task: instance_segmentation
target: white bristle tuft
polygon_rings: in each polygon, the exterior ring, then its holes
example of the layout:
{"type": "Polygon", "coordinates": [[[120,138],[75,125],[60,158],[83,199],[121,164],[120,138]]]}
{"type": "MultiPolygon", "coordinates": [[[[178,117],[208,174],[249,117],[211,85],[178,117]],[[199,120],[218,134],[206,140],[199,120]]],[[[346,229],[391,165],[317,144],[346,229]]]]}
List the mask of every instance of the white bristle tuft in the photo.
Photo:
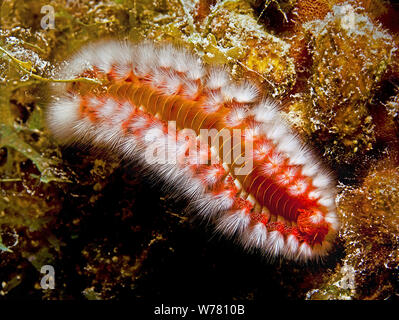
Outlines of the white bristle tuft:
{"type": "Polygon", "coordinates": [[[115,100],[111,99],[108,99],[104,104],[98,111],[100,116],[106,119],[110,119],[116,112],[118,108],[118,104],[115,100]]]}
{"type": "Polygon", "coordinates": [[[283,235],[278,231],[276,230],[277,231],[272,231],[268,234],[267,251],[268,253],[274,256],[278,256],[281,252],[283,249],[285,244],[283,235]]]}
{"type": "Polygon", "coordinates": [[[187,97],[189,99],[193,99],[197,96],[200,89],[199,84],[194,81],[186,81],[184,84],[182,95],[185,97],[187,97]]]}
{"type": "Polygon", "coordinates": [[[312,161],[309,162],[304,164],[302,168],[302,174],[306,175],[304,176],[312,177],[316,175],[321,170],[320,166],[316,163],[312,161]]]}
{"type": "Polygon", "coordinates": [[[47,117],[50,128],[57,138],[65,142],[73,137],[73,131],[72,126],[79,120],[78,113],[80,98],[77,96],[72,95],[62,98],[57,98],[53,103],[48,109],[47,117]]]}
{"type": "Polygon", "coordinates": [[[277,103],[269,99],[267,99],[258,104],[256,107],[254,107],[252,112],[255,117],[255,120],[264,123],[268,123],[272,122],[279,121],[279,113],[277,103]]]}
{"type": "Polygon", "coordinates": [[[312,258],[313,254],[311,247],[306,243],[305,242],[301,244],[298,249],[297,259],[301,261],[303,261],[308,260],[312,258]]]}
{"type": "Polygon", "coordinates": [[[304,180],[298,180],[294,182],[296,183],[290,185],[287,189],[290,194],[294,196],[298,196],[304,194],[308,186],[307,182],[304,180]]]}
{"type": "Polygon", "coordinates": [[[280,140],[290,134],[290,133],[285,126],[280,123],[273,123],[267,130],[268,134],[268,138],[270,138],[276,144],[278,144],[280,140]]]}
{"type": "Polygon", "coordinates": [[[328,212],[325,218],[326,222],[330,223],[332,227],[334,230],[338,230],[339,228],[339,222],[337,217],[335,213],[336,212],[328,212]]]}
{"type": "Polygon", "coordinates": [[[162,88],[161,89],[165,94],[169,95],[173,95],[178,93],[180,89],[182,84],[182,80],[181,79],[178,75],[170,73],[164,77],[164,83],[162,88]]]}
{"type": "Polygon", "coordinates": [[[267,231],[266,226],[262,223],[259,222],[251,228],[247,228],[243,234],[241,240],[242,243],[245,249],[250,250],[259,249],[263,249],[266,247],[267,239],[267,231]]]}
{"type": "Polygon", "coordinates": [[[291,234],[287,236],[286,245],[287,245],[285,254],[290,258],[292,259],[292,258],[296,257],[298,250],[299,245],[299,241],[297,239],[294,235],[291,234]]]}
{"type": "Polygon", "coordinates": [[[308,153],[304,152],[298,152],[298,153],[294,155],[288,159],[290,165],[302,166],[308,163],[310,162],[308,161],[312,161],[312,159],[308,153]]]}
{"type": "Polygon", "coordinates": [[[206,185],[211,186],[215,184],[220,181],[221,178],[225,173],[224,169],[223,169],[218,166],[214,166],[214,167],[209,168],[205,174],[204,175],[203,179],[206,185]]]}
{"type": "Polygon", "coordinates": [[[166,137],[162,127],[160,124],[151,124],[150,127],[143,131],[143,141],[147,143],[153,143],[158,141],[161,139],[166,139],[166,137]]]}
{"type": "Polygon", "coordinates": [[[155,66],[154,64],[157,60],[157,54],[154,45],[148,42],[143,44],[135,47],[134,52],[135,66],[134,70],[135,74],[140,77],[144,77],[151,73],[155,66]]]}
{"type": "Polygon", "coordinates": [[[221,90],[224,96],[227,101],[235,101],[239,103],[250,103],[254,101],[258,96],[258,89],[253,85],[248,82],[242,82],[244,83],[238,85],[234,84],[223,86],[221,90]]]}
{"type": "Polygon", "coordinates": [[[207,97],[202,107],[206,112],[211,113],[217,112],[220,108],[223,102],[223,96],[219,93],[215,93],[211,92],[207,97]]]}
{"type": "Polygon", "coordinates": [[[286,135],[281,138],[276,146],[279,151],[284,153],[289,157],[290,157],[296,154],[301,148],[301,144],[295,136],[290,135],[286,135]]]}
{"type": "Polygon", "coordinates": [[[106,73],[110,72],[113,66],[113,65],[117,65],[126,64],[126,63],[132,52],[130,48],[124,45],[119,42],[113,41],[105,43],[99,48],[95,51],[95,55],[93,55],[93,65],[97,67],[101,72],[106,73]]]}
{"type": "Polygon", "coordinates": [[[129,116],[133,110],[133,108],[130,103],[126,102],[123,104],[117,104],[117,108],[118,108],[117,112],[114,113],[111,118],[111,123],[115,126],[121,125],[129,116]]]}
{"type": "Polygon", "coordinates": [[[333,197],[324,197],[320,198],[318,202],[322,205],[326,207],[327,208],[333,208],[335,205],[335,201],[333,197]]]}
{"type": "Polygon", "coordinates": [[[71,79],[80,76],[80,74],[87,70],[93,70],[93,57],[95,57],[94,51],[96,47],[92,46],[87,46],[85,49],[80,51],[68,62],[66,64],[60,73],[60,77],[66,79],[71,79]]]}
{"type": "Polygon", "coordinates": [[[178,51],[176,50],[172,68],[176,71],[182,73],[188,73],[190,69],[194,67],[195,68],[198,63],[196,59],[190,54],[185,51],[178,51]]]}
{"type": "Polygon", "coordinates": [[[174,64],[174,60],[176,59],[176,48],[169,44],[166,44],[159,49],[156,54],[157,54],[157,59],[159,67],[166,68],[172,68],[174,64]]]}
{"type": "Polygon", "coordinates": [[[316,177],[314,177],[312,182],[315,187],[324,189],[327,188],[331,187],[331,179],[327,176],[323,174],[319,173],[316,177]]]}
{"type": "Polygon", "coordinates": [[[245,109],[241,107],[235,107],[228,113],[225,119],[225,121],[229,126],[233,127],[238,126],[246,119],[247,115],[247,113],[245,109]]]}
{"type": "Polygon", "coordinates": [[[207,82],[206,80],[206,85],[208,89],[214,90],[219,89],[224,87],[230,82],[230,78],[228,74],[224,69],[220,68],[212,68],[209,72],[207,82]]]}
{"type": "Polygon", "coordinates": [[[234,212],[228,213],[220,216],[216,223],[216,230],[221,232],[230,237],[237,234],[241,235],[247,227],[250,221],[250,217],[245,210],[240,210],[234,212]]]}

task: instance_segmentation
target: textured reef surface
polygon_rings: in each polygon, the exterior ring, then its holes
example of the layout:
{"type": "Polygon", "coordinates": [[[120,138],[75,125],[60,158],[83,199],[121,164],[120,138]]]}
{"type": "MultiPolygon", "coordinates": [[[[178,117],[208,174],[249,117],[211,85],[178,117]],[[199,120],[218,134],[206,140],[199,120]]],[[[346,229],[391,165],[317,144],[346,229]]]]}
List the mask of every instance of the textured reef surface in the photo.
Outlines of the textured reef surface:
{"type": "Polygon", "coordinates": [[[262,301],[270,299],[399,299],[399,36],[399,6],[394,1],[372,0],[136,0],[73,1],[53,0],[5,0],[1,2],[0,57],[0,298],[61,299],[169,298],[194,300],[205,296],[211,299],[262,301]],[[331,254],[321,263],[300,264],[282,260],[266,261],[257,256],[245,253],[232,242],[214,237],[208,226],[192,221],[184,212],[185,202],[175,203],[141,176],[139,169],[116,159],[73,148],[61,148],[46,129],[44,115],[49,99],[49,87],[58,75],[58,66],[86,42],[112,37],[136,41],[147,39],[159,42],[168,41],[188,48],[212,64],[225,64],[235,79],[246,78],[256,82],[267,94],[283,102],[282,113],[290,125],[321,157],[337,178],[338,195],[336,202],[342,226],[331,254]],[[52,265],[55,271],[55,288],[45,290],[41,288],[42,265],[52,265]],[[43,29],[53,21],[54,28],[43,29]]]}

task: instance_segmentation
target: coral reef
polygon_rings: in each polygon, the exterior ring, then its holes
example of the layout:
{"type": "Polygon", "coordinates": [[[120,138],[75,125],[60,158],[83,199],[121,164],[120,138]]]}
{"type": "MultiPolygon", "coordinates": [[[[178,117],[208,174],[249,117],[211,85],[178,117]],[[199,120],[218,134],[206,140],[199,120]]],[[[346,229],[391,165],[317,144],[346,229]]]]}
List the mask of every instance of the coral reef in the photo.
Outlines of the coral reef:
{"type": "Polygon", "coordinates": [[[314,1],[310,0],[297,0],[292,3],[292,8],[286,13],[287,21],[280,21],[276,26],[277,30],[281,29],[281,26],[283,26],[282,30],[289,30],[282,36],[290,45],[290,56],[294,58],[297,73],[299,73],[299,80],[298,85],[299,87],[303,86],[303,82],[306,82],[306,79],[301,79],[307,77],[310,71],[311,61],[311,56],[308,50],[308,40],[306,36],[307,33],[304,27],[304,24],[310,21],[323,19],[337,1],[329,0],[318,0],[314,1]]]}
{"type": "Polygon", "coordinates": [[[309,95],[305,97],[303,116],[306,131],[317,140],[324,150],[324,154],[333,162],[340,164],[353,163],[361,155],[372,149],[375,140],[373,119],[369,111],[368,105],[379,85],[381,80],[392,60],[393,53],[397,49],[391,36],[376,25],[360,9],[356,9],[349,4],[333,6],[332,11],[322,20],[316,20],[305,24],[310,42],[312,61],[312,74],[309,80],[309,95]]]}
{"type": "Polygon", "coordinates": [[[296,75],[294,61],[289,55],[289,44],[281,39],[270,34],[257,21],[254,11],[246,1],[219,1],[213,7],[209,7],[210,1],[201,1],[191,8],[183,2],[184,13],[173,21],[166,23],[154,28],[150,28],[149,37],[158,41],[168,40],[193,49],[198,54],[208,63],[224,64],[229,67],[234,77],[239,78],[246,77],[258,82],[273,96],[285,96],[295,83],[296,75]]]}
{"type": "Polygon", "coordinates": [[[0,298],[58,299],[173,298],[198,298],[264,301],[272,298],[309,299],[395,299],[399,293],[398,274],[398,158],[394,152],[398,147],[398,97],[399,71],[397,9],[387,1],[371,0],[295,0],[250,1],[238,0],[155,0],[119,1],[5,0],[1,4],[0,57],[0,298]],[[285,100],[283,111],[288,121],[329,163],[339,178],[338,208],[342,223],[342,231],[332,253],[323,263],[306,266],[277,261],[263,261],[257,256],[245,254],[229,242],[213,238],[206,227],[187,219],[181,206],[150,186],[133,165],[70,148],[61,148],[53,141],[44,125],[44,114],[48,99],[48,84],[58,76],[58,64],[87,42],[108,37],[136,40],[170,41],[191,49],[208,62],[226,64],[236,78],[248,77],[258,82],[263,90],[285,100]],[[54,266],[56,273],[55,290],[42,290],[40,269],[45,263],[54,266]],[[55,28],[44,30],[41,26],[44,5],[53,6],[55,14],[55,28]]]}
{"type": "Polygon", "coordinates": [[[280,96],[286,93],[295,83],[296,76],[293,59],[288,56],[289,50],[289,45],[280,39],[266,32],[257,22],[250,9],[242,3],[238,2],[240,6],[235,5],[234,7],[228,6],[221,7],[218,12],[209,23],[209,32],[214,35],[219,46],[225,51],[237,50],[239,47],[241,52],[238,52],[237,59],[251,70],[261,75],[265,83],[271,85],[272,90],[271,94],[275,96],[280,96]]]}
{"type": "Polygon", "coordinates": [[[385,299],[392,298],[392,291],[399,286],[399,217],[397,213],[399,209],[399,168],[389,159],[393,156],[389,154],[387,159],[381,161],[370,170],[360,187],[344,187],[340,195],[338,203],[340,213],[342,217],[342,229],[340,234],[347,254],[329,281],[319,289],[309,292],[308,297],[312,299],[385,299]]]}

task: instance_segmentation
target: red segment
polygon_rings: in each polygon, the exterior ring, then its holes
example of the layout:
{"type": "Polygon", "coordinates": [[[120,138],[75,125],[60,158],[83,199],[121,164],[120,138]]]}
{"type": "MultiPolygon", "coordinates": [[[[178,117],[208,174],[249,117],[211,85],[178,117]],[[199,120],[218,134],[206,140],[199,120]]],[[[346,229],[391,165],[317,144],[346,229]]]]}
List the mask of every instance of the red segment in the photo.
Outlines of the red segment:
{"type": "Polygon", "coordinates": [[[329,229],[329,224],[326,222],[322,213],[316,210],[308,209],[310,210],[298,209],[299,215],[297,220],[298,228],[306,242],[312,244],[317,243],[321,243],[324,239],[329,229]]]}

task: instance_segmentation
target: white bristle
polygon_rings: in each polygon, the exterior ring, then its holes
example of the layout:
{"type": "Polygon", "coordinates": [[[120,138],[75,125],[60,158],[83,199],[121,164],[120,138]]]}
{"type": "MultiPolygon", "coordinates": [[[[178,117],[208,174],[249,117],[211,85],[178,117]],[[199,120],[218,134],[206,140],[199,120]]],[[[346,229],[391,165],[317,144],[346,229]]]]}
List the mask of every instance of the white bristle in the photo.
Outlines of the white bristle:
{"type": "Polygon", "coordinates": [[[153,68],[155,67],[154,62],[158,61],[157,60],[157,56],[154,45],[150,43],[145,43],[139,46],[136,46],[134,52],[135,66],[134,70],[137,75],[141,77],[143,77],[147,75],[152,72],[153,68]]]}
{"type": "Polygon", "coordinates": [[[228,74],[224,69],[218,68],[212,68],[209,72],[208,78],[206,82],[207,88],[214,90],[219,89],[226,86],[230,81],[230,78],[228,74]]]}
{"type": "Polygon", "coordinates": [[[233,100],[239,103],[250,103],[254,101],[257,97],[258,95],[258,89],[253,85],[248,82],[242,82],[244,83],[238,85],[234,84],[223,86],[221,91],[224,96],[226,100],[233,100]]]}
{"type": "Polygon", "coordinates": [[[219,110],[224,100],[223,101],[223,96],[219,93],[215,93],[211,92],[207,97],[207,98],[202,106],[204,110],[210,113],[211,113],[215,112],[219,110]]]}
{"type": "Polygon", "coordinates": [[[279,114],[277,104],[269,99],[265,100],[260,103],[253,109],[252,114],[254,114],[256,120],[260,122],[266,123],[273,122],[280,120],[279,118],[279,114]]]}
{"type": "Polygon", "coordinates": [[[163,46],[157,51],[157,57],[158,65],[163,68],[171,68],[174,64],[174,60],[176,59],[175,54],[176,56],[176,50],[172,45],[168,44],[163,46]]]}
{"type": "Polygon", "coordinates": [[[315,187],[320,188],[327,188],[331,186],[331,181],[329,177],[325,175],[322,174],[318,174],[317,176],[313,178],[313,182],[312,182],[315,187]]]}
{"type": "Polygon", "coordinates": [[[49,109],[47,116],[49,125],[51,130],[53,131],[57,138],[63,141],[69,140],[73,135],[73,124],[77,122],[79,118],[78,111],[80,101],[80,97],[71,95],[63,98],[57,98],[53,103],[49,109]]]}
{"type": "Polygon", "coordinates": [[[260,249],[264,249],[266,248],[267,238],[267,230],[264,224],[262,223],[258,223],[251,228],[247,228],[247,229],[243,234],[241,240],[243,244],[244,248],[249,249],[247,250],[260,249]]]}
{"type": "Polygon", "coordinates": [[[309,260],[311,257],[312,259],[313,254],[312,250],[308,244],[304,243],[302,243],[299,247],[297,256],[298,260],[309,260]]]}
{"type": "Polygon", "coordinates": [[[112,115],[111,120],[112,124],[116,126],[121,125],[129,116],[133,110],[133,108],[130,103],[127,103],[127,102],[121,105],[119,103],[117,106],[118,110],[112,115]]]}
{"type": "Polygon", "coordinates": [[[237,108],[233,108],[228,115],[227,115],[225,120],[227,124],[233,127],[240,125],[244,120],[247,116],[246,110],[244,108],[240,107],[235,107],[237,108]]]}
{"type": "Polygon", "coordinates": [[[268,243],[266,244],[269,252],[273,255],[276,256],[278,256],[281,252],[284,247],[284,238],[282,234],[278,231],[270,231],[268,235],[268,243]]]}
{"type": "Polygon", "coordinates": [[[118,103],[114,100],[109,98],[99,110],[99,112],[100,116],[104,118],[109,119],[115,114],[118,108],[118,103]]]}
{"type": "Polygon", "coordinates": [[[239,211],[228,213],[220,216],[216,223],[216,230],[221,232],[228,236],[232,236],[236,234],[241,234],[247,227],[250,221],[250,217],[245,210],[239,210],[239,211]]]}
{"type": "Polygon", "coordinates": [[[286,255],[287,255],[292,258],[296,257],[299,245],[299,243],[296,237],[292,235],[290,235],[287,237],[286,246],[287,244],[286,255]]]}

